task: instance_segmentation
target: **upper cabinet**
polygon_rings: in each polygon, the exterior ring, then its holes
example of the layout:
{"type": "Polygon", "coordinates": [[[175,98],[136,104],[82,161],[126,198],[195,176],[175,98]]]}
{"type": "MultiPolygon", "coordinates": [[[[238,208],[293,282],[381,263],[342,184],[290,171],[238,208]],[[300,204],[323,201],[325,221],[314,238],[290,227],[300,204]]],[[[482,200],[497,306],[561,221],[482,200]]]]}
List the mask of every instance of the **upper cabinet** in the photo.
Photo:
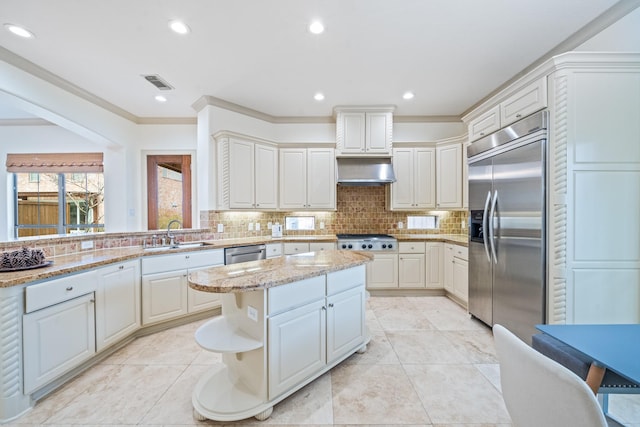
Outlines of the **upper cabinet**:
{"type": "Polygon", "coordinates": [[[231,135],[224,135],[218,138],[218,203],[220,209],[236,209],[273,210],[277,208],[278,173],[278,148],[273,144],[255,141],[231,135]]]}
{"type": "Polygon", "coordinates": [[[521,89],[515,92],[501,102],[469,122],[469,140],[473,141],[481,138],[537,111],[544,109],[547,105],[547,95],[546,78],[540,78],[521,89]]]}
{"type": "Polygon", "coordinates": [[[447,209],[462,208],[463,204],[463,186],[462,143],[455,143],[436,147],[437,192],[437,208],[442,209],[447,209]]]}
{"type": "Polygon", "coordinates": [[[280,153],[280,209],[320,209],[324,210],[336,208],[335,157],[335,151],[331,148],[281,148],[280,153]]]}
{"type": "Polygon", "coordinates": [[[436,207],[436,149],[432,147],[406,147],[393,149],[393,165],[397,181],[390,185],[390,210],[412,210],[436,207]]]}
{"type": "Polygon", "coordinates": [[[388,156],[392,154],[393,113],[394,107],[385,106],[383,107],[336,107],[336,143],[338,156],[369,155],[388,156]]]}

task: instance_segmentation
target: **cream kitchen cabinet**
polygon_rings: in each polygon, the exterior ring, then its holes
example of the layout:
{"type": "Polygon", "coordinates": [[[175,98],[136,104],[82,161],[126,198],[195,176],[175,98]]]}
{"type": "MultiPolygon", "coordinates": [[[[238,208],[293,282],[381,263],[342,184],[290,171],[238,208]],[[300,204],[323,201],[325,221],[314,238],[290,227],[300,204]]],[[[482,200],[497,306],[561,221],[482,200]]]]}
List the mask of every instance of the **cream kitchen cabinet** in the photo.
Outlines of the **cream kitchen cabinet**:
{"type": "Polygon", "coordinates": [[[390,288],[398,288],[398,253],[375,253],[374,258],[371,262],[367,264],[367,289],[390,288]]]}
{"type": "Polygon", "coordinates": [[[281,148],[280,153],[280,200],[279,205],[281,209],[336,209],[335,159],[335,150],[330,148],[281,148]]]}
{"type": "Polygon", "coordinates": [[[449,209],[462,208],[463,204],[463,186],[462,143],[455,143],[436,146],[436,154],[437,188],[436,192],[437,208],[442,209],[449,209]]]}
{"type": "Polygon", "coordinates": [[[426,276],[425,273],[425,242],[399,242],[398,267],[398,288],[424,288],[426,276]]]}
{"type": "Polygon", "coordinates": [[[425,242],[425,250],[426,288],[431,289],[443,289],[443,254],[444,244],[441,242],[425,242]]]}
{"type": "Polygon", "coordinates": [[[330,242],[310,242],[309,245],[309,251],[314,252],[328,250],[335,250],[336,248],[336,243],[330,242]]]}
{"type": "Polygon", "coordinates": [[[336,137],[337,155],[341,156],[358,155],[391,155],[392,151],[393,117],[393,107],[366,108],[358,107],[335,107],[337,133],[336,137]]]}
{"type": "Polygon", "coordinates": [[[141,297],[140,274],[140,261],[136,259],[103,267],[97,270],[97,285],[95,297],[96,333],[96,349],[99,351],[129,335],[141,326],[141,297]]]}
{"type": "Polygon", "coordinates": [[[218,294],[196,291],[188,286],[188,273],[198,269],[219,266],[224,264],[224,257],[222,248],[208,251],[197,251],[185,253],[161,255],[142,258],[142,324],[146,325],[168,320],[194,312],[218,307],[220,303],[218,294]]]}
{"type": "Polygon", "coordinates": [[[250,209],[277,209],[277,190],[278,151],[277,147],[232,138],[229,142],[229,208],[250,209]]]}
{"type": "Polygon", "coordinates": [[[285,255],[293,255],[301,253],[305,253],[310,251],[310,247],[308,242],[285,242],[283,246],[285,255]]]}
{"type": "Polygon", "coordinates": [[[390,210],[416,210],[436,207],[436,149],[432,147],[406,147],[393,149],[393,166],[397,180],[390,185],[390,210]]]}
{"type": "Polygon", "coordinates": [[[270,244],[266,244],[266,257],[267,259],[279,257],[283,255],[283,248],[282,243],[268,243],[270,244]]]}
{"type": "Polygon", "coordinates": [[[461,303],[466,306],[468,302],[468,248],[459,245],[445,244],[444,247],[444,287],[447,292],[452,295],[461,303]]]}
{"type": "Polygon", "coordinates": [[[96,352],[95,329],[95,307],[96,271],[91,271],[51,280],[25,287],[25,313],[22,317],[22,334],[24,393],[29,394],[76,367],[93,356],[96,352]]]}
{"type": "Polygon", "coordinates": [[[536,80],[515,92],[503,100],[499,103],[469,122],[468,126],[469,134],[469,140],[474,141],[490,134],[518,120],[547,107],[547,79],[544,77],[536,80]]]}

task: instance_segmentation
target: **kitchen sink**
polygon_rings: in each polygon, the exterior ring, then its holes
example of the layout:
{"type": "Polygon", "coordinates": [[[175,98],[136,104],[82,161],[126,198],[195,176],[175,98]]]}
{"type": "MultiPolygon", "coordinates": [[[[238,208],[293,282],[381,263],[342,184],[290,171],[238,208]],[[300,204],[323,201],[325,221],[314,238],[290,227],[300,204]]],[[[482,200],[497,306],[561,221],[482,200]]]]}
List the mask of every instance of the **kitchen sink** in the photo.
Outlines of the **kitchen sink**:
{"type": "Polygon", "coordinates": [[[157,252],[173,250],[182,249],[198,248],[200,247],[213,245],[211,243],[201,242],[185,242],[187,243],[182,243],[172,246],[165,246],[147,247],[143,248],[145,252],[157,252]]]}

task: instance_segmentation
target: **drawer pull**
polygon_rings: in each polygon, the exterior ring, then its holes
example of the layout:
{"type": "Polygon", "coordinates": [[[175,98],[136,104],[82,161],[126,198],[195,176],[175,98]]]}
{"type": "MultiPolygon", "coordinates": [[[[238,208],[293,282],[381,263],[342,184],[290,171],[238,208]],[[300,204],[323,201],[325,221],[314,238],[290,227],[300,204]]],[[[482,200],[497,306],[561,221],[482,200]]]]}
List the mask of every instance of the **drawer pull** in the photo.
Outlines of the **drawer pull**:
{"type": "Polygon", "coordinates": [[[122,266],[121,264],[119,267],[119,270],[123,270],[124,268],[123,264],[122,266]]]}
{"type": "Polygon", "coordinates": [[[335,306],[334,305],[333,303],[329,303],[328,306],[329,307],[331,308],[335,306]]]}
{"type": "Polygon", "coordinates": [[[70,286],[66,288],[66,291],[71,291],[74,289],[72,288],[74,287],[70,286]]]}

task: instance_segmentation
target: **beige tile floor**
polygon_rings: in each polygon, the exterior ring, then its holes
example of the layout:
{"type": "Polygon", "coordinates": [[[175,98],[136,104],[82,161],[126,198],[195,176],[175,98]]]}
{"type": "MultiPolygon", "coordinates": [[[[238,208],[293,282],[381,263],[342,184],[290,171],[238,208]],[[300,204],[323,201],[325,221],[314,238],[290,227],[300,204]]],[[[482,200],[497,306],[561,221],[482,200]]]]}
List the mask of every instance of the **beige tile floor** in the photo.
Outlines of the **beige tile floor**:
{"type": "MultiPolygon", "coordinates": [[[[500,392],[499,373],[490,329],[469,317],[461,307],[444,297],[373,297],[368,301],[367,322],[373,337],[366,353],[354,355],[340,365],[274,407],[273,416],[262,422],[252,419],[232,423],[198,422],[192,418],[191,393],[198,378],[213,365],[221,362],[220,356],[200,349],[192,338],[201,321],[138,339],[37,404],[33,410],[10,425],[14,426],[121,426],[134,425],[155,426],[232,425],[323,426],[327,425],[469,427],[511,426],[500,392]]],[[[634,395],[611,399],[611,410],[630,426],[640,427],[640,401],[634,395]]]]}

